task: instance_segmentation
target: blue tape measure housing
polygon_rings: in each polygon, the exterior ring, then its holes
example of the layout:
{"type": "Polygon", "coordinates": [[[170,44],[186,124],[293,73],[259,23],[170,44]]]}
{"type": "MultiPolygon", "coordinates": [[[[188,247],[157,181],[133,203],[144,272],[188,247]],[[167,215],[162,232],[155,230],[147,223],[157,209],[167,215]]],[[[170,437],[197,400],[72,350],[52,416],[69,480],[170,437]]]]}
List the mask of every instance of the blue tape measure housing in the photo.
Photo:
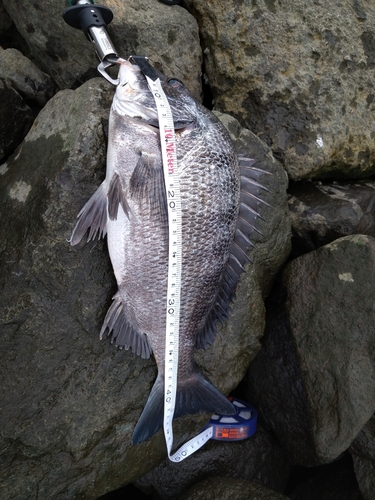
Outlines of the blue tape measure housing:
{"type": "Polygon", "coordinates": [[[256,432],[257,420],[258,413],[252,405],[242,400],[235,398],[229,398],[236,409],[236,414],[228,416],[214,414],[204,428],[204,430],[210,427],[213,427],[213,434],[211,439],[225,441],[237,441],[249,438],[256,432]]]}

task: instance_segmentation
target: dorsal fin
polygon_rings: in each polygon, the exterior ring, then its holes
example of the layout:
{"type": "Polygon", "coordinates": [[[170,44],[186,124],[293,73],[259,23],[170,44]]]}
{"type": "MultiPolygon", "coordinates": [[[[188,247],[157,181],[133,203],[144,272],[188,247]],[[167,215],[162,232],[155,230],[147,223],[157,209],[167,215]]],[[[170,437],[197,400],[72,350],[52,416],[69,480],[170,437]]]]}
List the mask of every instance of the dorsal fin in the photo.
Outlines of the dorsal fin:
{"type": "Polygon", "coordinates": [[[256,160],[247,158],[239,154],[238,159],[240,168],[241,180],[240,205],[234,238],[232,242],[226,267],[223,273],[221,283],[219,287],[215,304],[212,308],[207,318],[205,325],[197,334],[196,343],[197,348],[206,348],[207,344],[212,344],[216,334],[216,325],[217,321],[222,322],[227,319],[231,311],[229,305],[235,296],[235,292],[240,276],[244,271],[244,267],[246,263],[251,261],[247,253],[250,248],[255,246],[250,237],[254,231],[262,235],[258,227],[258,219],[264,220],[258,211],[259,204],[263,204],[270,207],[268,203],[262,199],[261,195],[262,191],[270,191],[258,181],[263,175],[271,173],[254,166],[256,160]]]}

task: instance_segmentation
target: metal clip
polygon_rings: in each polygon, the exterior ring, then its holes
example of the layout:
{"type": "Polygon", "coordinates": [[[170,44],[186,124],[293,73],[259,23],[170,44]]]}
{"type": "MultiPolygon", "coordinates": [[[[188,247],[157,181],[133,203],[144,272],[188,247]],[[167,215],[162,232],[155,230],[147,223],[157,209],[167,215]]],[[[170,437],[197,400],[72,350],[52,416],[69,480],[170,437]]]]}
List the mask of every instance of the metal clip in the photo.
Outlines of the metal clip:
{"type": "Polygon", "coordinates": [[[116,86],[119,84],[120,80],[119,78],[115,79],[114,79],[107,73],[106,69],[116,64],[117,59],[112,60],[110,59],[104,59],[104,60],[100,62],[97,68],[97,69],[102,76],[108,81],[112,84],[116,86]]]}

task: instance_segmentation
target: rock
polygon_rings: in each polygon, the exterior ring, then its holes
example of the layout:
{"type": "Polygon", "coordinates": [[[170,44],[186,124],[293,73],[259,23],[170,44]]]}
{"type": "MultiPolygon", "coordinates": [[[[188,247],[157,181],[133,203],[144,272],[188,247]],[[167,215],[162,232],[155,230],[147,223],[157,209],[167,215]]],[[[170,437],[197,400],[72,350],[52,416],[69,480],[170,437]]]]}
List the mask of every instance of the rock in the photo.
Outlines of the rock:
{"type": "Polygon", "coordinates": [[[5,79],[0,78],[0,160],[9,154],[15,149],[25,136],[33,123],[33,115],[31,110],[27,105],[22,98],[5,79]]]}
{"type": "Polygon", "coordinates": [[[1,35],[5,32],[10,29],[12,25],[12,21],[5,9],[2,0],[0,0],[0,35],[1,35]]]}
{"type": "Polygon", "coordinates": [[[262,349],[250,366],[247,376],[247,398],[258,410],[266,426],[274,431],[281,444],[291,455],[296,463],[307,466],[331,462],[347,449],[375,411],[375,375],[373,347],[374,287],[375,239],[369,236],[355,235],[345,237],[291,261],[284,270],[280,281],[273,291],[267,304],[268,315],[262,349]]]}
{"type": "Polygon", "coordinates": [[[307,477],[296,485],[287,489],[286,493],[291,500],[363,500],[353,469],[353,464],[349,453],[346,456],[330,464],[324,465],[319,467],[309,468],[308,471],[300,472],[300,475],[306,475],[307,477]]]}
{"type": "Polygon", "coordinates": [[[375,181],[369,180],[367,181],[358,181],[347,183],[306,182],[294,183],[289,188],[289,206],[292,224],[293,238],[293,255],[297,256],[316,249],[341,237],[353,234],[364,234],[375,236],[375,181]]]}
{"type": "Polygon", "coordinates": [[[357,456],[361,456],[369,460],[375,461],[375,415],[373,415],[360,432],[356,438],[351,445],[350,450],[352,454],[357,456]]]}
{"type": "Polygon", "coordinates": [[[179,500],[229,500],[233,499],[240,500],[287,500],[288,497],[252,482],[238,479],[217,477],[207,479],[196,484],[192,487],[179,498],[179,500]]]}
{"type": "Polygon", "coordinates": [[[374,414],[361,431],[353,442],[350,448],[353,458],[354,468],[361,492],[366,500],[372,500],[374,495],[375,487],[375,416],[374,414]]]}
{"type": "MultiPolygon", "coordinates": [[[[77,89],[58,92],[43,108],[17,152],[1,166],[0,211],[3,223],[0,227],[1,288],[0,315],[2,322],[0,421],[2,432],[0,447],[0,474],[3,500],[47,498],[63,499],[83,496],[89,500],[134,481],[158,465],[166,456],[165,444],[161,431],[148,441],[137,446],[131,445],[131,434],[147,399],[156,374],[155,361],[138,358],[129,351],[118,351],[108,342],[99,342],[98,333],[116,287],[105,243],[100,241],[72,249],[68,243],[78,212],[103,179],[106,150],[104,132],[114,88],[103,79],[93,79],[77,89]]],[[[213,348],[199,355],[204,370],[222,391],[232,390],[243,377],[248,362],[258,349],[264,322],[264,309],[260,291],[269,285],[271,277],[258,282],[266,273],[267,263],[271,262],[271,274],[281,266],[289,247],[289,222],[287,218],[286,180],[283,171],[259,139],[239,130],[239,137],[249,137],[248,148],[256,147],[256,153],[263,151],[260,165],[273,172],[263,181],[274,190],[266,199],[279,208],[281,213],[275,213],[266,206],[259,208],[269,219],[261,226],[267,236],[252,253],[254,264],[241,282],[231,321],[220,330],[213,348]],[[268,256],[276,247],[280,253],[275,257],[268,256]]],[[[207,415],[178,419],[174,425],[176,447],[197,433],[207,420],[207,415]]]]}
{"type": "Polygon", "coordinates": [[[375,484],[375,462],[359,456],[353,456],[354,468],[359,485],[360,490],[363,496],[364,500],[374,500],[375,484]]]}
{"type": "MultiPolygon", "coordinates": [[[[141,6],[137,0],[130,0],[126,2],[117,2],[113,0],[103,0],[99,3],[113,10],[114,18],[108,29],[108,33],[118,53],[124,58],[135,54],[148,56],[152,64],[167,75],[180,78],[197,98],[201,95],[200,75],[201,71],[201,51],[197,24],[193,17],[184,9],[178,6],[168,6],[154,0],[144,0],[141,6]]],[[[62,89],[77,86],[92,77],[98,75],[96,68],[98,63],[93,46],[85,37],[82,31],[71,27],[64,22],[62,15],[64,8],[68,7],[67,3],[56,2],[52,0],[39,0],[34,4],[20,0],[3,0],[4,5],[19,31],[29,45],[32,55],[40,68],[49,74],[62,89]]]]}
{"type": "MultiPolygon", "coordinates": [[[[147,494],[168,500],[176,499],[195,483],[210,477],[233,478],[244,480],[251,480],[266,487],[279,491],[284,491],[291,468],[290,460],[271,434],[258,425],[257,433],[247,440],[235,442],[221,442],[212,440],[186,460],[180,463],[173,463],[167,460],[151,471],[136,482],[136,486],[141,489],[147,494]]],[[[234,494],[233,498],[237,498],[234,494]]]]}
{"type": "Polygon", "coordinates": [[[108,343],[98,341],[98,333],[115,287],[111,266],[102,241],[75,251],[69,247],[68,240],[78,211],[103,178],[106,148],[104,131],[113,90],[102,78],[89,82],[77,90],[60,92],[47,103],[15,156],[0,168],[2,174],[0,211],[3,222],[1,226],[1,290],[2,345],[1,354],[1,446],[0,473],[3,499],[72,498],[84,494],[86,499],[92,499],[137,477],[134,471],[140,467],[145,472],[164,457],[163,442],[160,436],[159,459],[155,461],[156,450],[150,462],[148,450],[150,443],[135,448],[130,443],[131,432],[144,404],[139,394],[149,391],[155,374],[152,360],[144,361],[128,352],[118,352],[108,343]],[[126,474],[122,472],[127,461],[126,474]]]}
{"type": "Polygon", "coordinates": [[[215,109],[231,114],[269,145],[279,160],[283,162],[291,179],[363,178],[375,173],[375,137],[372,116],[375,104],[373,84],[375,77],[375,4],[339,0],[302,3],[298,0],[293,0],[286,4],[269,0],[229,3],[224,1],[186,0],[186,5],[196,18],[200,27],[205,57],[205,74],[213,94],[215,109]]]}
{"type": "Polygon", "coordinates": [[[41,71],[27,58],[23,56],[21,52],[15,49],[10,48],[5,50],[0,50],[0,78],[9,80],[12,87],[24,97],[24,98],[34,100],[42,107],[52,96],[56,90],[55,85],[49,76],[41,71]]]}

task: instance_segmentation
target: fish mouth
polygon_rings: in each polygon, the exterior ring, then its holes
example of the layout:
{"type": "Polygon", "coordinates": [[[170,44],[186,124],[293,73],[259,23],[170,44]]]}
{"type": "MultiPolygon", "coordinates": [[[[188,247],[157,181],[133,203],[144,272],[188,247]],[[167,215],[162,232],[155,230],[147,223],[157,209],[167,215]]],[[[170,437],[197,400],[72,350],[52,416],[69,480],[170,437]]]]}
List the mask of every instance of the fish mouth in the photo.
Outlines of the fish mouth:
{"type": "Polygon", "coordinates": [[[154,124],[157,123],[158,117],[154,98],[149,88],[145,77],[138,66],[132,64],[128,61],[120,58],[116,61],[120,65],[119,70],[119,83],[117,86],[115,95],[113,99],[112,108],[121,115],[126,117],[136,119],[154,124]]]}

